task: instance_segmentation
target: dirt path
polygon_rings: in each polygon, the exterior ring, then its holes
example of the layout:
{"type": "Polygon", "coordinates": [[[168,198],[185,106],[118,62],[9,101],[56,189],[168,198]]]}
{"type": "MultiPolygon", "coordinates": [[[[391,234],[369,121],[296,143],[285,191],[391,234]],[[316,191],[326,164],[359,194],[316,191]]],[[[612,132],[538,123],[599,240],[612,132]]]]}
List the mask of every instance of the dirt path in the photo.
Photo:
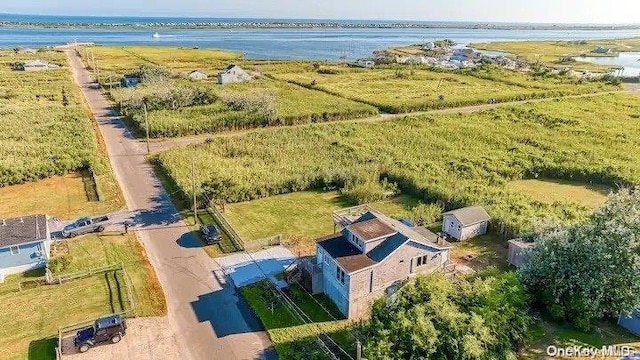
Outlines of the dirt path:
{"type": "MultiPolygon", "coordinates": [[[[136,214],[133,225],[157,274],[166,296],[168,309],[167,330],[163,338],[169,338],[165,345],[172,349],[161,352],[175,354],[174,359],[253,359],[276,358],[267,334],[262,329],[258,320],[233,287],[223,278],[215,277],[220,271],[219,266],[206,254],[178,213],[147,160],[144,146],[133,138],[106,98],[92,81],[90,75],[75,52],[70,49],[67,53],[71,64],[75,81],[81,89],[97,122],[106,146],[112,168],[123,193],[129,210],[136,214]]],[[[144,344],[146,338],[142,336],[140,346],[127,346],[120,358],[125,359],[145,359],[149,355],[144,344]]],[[[130,340],[137,341],[135,334],[130,340]]]]}
{"type": "MultiPolygon", "coordinates": [[[[370,117],[355,119],[338,121],[335,123],[358,123],[377,122],[397,119],[409,116],[419,116],[433,114],[469,114],[477,112],[490,110],[503,107],[533,103],[546,102],[561,99],[568,99],[583,98],[599,96],[615,93],[619,93],[622,91],[609,91],[603,92],[574,95],[557,97],[525,100],[499,103],[489,104],[484,104],[435,110],[396,114],[382,114],[370,117]]],[[[156,139],[150,143],[150,150],[154,153],[165,151],[174,148],[204,143],[207,139],[219,137],[243,135],[250,132],[269,131],[275,127],[267,127],[265,128],[258,128],[239,131],[225,131],[215,134],[182,137],[178,138],[156,139]]],[[[636,84],[630,84],[631,86],[625,86],[625,92],[635,92],[640,93],[640,86],[633,86],[636,84]]],[[[300,127],[314,125],[312,124],[301,124],[287,127],[300,127]]]]}

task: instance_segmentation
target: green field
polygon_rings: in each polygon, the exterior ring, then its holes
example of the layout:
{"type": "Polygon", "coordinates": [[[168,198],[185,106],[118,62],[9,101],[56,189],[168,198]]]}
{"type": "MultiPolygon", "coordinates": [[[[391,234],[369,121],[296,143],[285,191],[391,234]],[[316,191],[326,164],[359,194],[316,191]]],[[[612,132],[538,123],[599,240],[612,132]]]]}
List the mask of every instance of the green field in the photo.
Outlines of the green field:
{"type": "Polygon", "coordinates": [[[513,57],[521,57],[532,63],[537,63],[558,68],[572,68],[578,70],[605,71],[608,67],[580,62],[564,62],[562,58],[584,55],[589,56],[603,56],[593,52],[594,49],[599,46],[610,48],[613,53],[625,51],[638,51],[640,48],[640,38],[632,38],[630,39],[602,40],[551,41],[533,41],[499,42],[471,44],[471,47],[481,50],[501,51],[509,54],[513,57]]]}
{"type": "MultiPolygon", "coordinates": [[[[273,98],[275,117],[271,119],[246,111],[236,111],[219,99],[209,105],[183,107],[175,110],[169,109],[148,112],[150,133],[151,137],[165,137],[191,135],[260,127],[331,121],[369,116],[378,113],[374,107],[280,81],[266,78],[262,78],[247,83],[233,84],[222,86],[209,82],[197,85],[205,88],[217,97],[227,94],[238,94],[249,97],[265,94],[273,98]]],[[[131,114],[135,126],[141,131],[144,127],[144,114],[138,111],[131,114]]],[[[121,89],[112,91],[114,99],[118,100],[132,92],[146,91],[143,89],[121,89]]]]}
{"type": "Polygon", "coordinates": [[[84,106],[79,90],[72,81],[64,54],[53,52],[42,52],[32,55],[20,55],[0,58],[0,139],[0,187],[68,173],[84,168],[92,168],[99,174],[106,168],[106,164],[99,156],[91,120],[84,106]],[[11,63],[36,58],[44,59],[60,64],[62,68],[41,72],[29,72],[15,71],[11,69],[11,63]]]}
{"type": "Polygon", "coordinates": [[[591,208],[604,204],[611,189],[605,186],[591,185],[585,185],[578,182],[537,179],[529,179],[525,180],[519,180],[508,183],[507,187],[515,191],[527,194],[540,201],[551,204],[555,202],[561,202],[566,203],[575,202],[591,208]]]}
{"type": "Polygon", "coordinates": [[[496,225],[503,221],[511,232],[518,233],[529,228],[532,219],[542,217],[570,221],[580,219],[589,209],[579,204],[548,204],[508,187],[508,181],[539,177],[569,180],[612,186],[640,183],[640,173],[637,167],[639,150],[635,138],[640,135],[639,113],[640,97],[617,94],[580,99],[545,102],[464,115],[425,116],[377,123],[317,125],[260,132],[239,136],[213,139],[205,144],[172,150],[159,155],[158,160],[186,194],[191,194],[190,162],[196,158],[198,186],[211,197],[223,198],[228,202],[239,202],[286,193],[363,181],[377,174],[399,184],[401,190],[426,202],[445,201],[447,209],[477,204],[486,206],[496,225]]]}
{"type": "Polygon", "coordinates": [[[437,72],[426,70],[398,69],[366,70],[339,70],[334,73],[324,73],[316,71],[276,74],[277,78],[375,106],[385,112],[398,113],[498,102],[503,102],[536,98],[552,97],[561,95],[610,90],[615,89],[602,83],[577,84],[575,80],[564,79],[560,82],[550,82],[538,80],[514,73],[494,71],[493,75],[489,80],[476,76],[469,76],[446,72],[437,72]],[[509,81],[509,77],[517,79],[517,81],[509,81]]]}
{"type": "MultiPolygon", "coordinates": [[[[90,321],[96,317],[122,310],[121,302],[128,309],[122,274],[118,273],[120,286],[111,276],[98,275],[57,285],[46,286],[0,295],[0,303],[7,304],[0,313],[0,320],[5,326],[0,327],[0,358],[9,360],[26,359],[55,359],[54,347],[59,327],[90,321]]],[[[159,316],[167,313],[163,292],[141,246],[135,238],[129,236],[105,235],[80,238],[69,241],[69,254],[54,256],[51,266],[55,274],[67,274],[109,264],[124,264],[131,281],[134,301],[136,306],[136,316],[159,316]]],[[[26,279],[34,273],[26,276],[6,279],[9,283],[26,279]]]]}

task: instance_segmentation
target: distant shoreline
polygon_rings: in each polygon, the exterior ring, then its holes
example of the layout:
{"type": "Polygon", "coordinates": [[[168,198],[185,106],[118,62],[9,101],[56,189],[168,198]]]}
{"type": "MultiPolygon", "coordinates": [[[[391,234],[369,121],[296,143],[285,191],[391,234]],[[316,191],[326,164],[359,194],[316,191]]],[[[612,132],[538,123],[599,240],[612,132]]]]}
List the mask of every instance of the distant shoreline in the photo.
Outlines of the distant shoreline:
{"type": "Polygon", "coordinates": [[[600,30],[604,31],[613,30],[640,30],[640,24],[619,25],[559,24],[496,24],[486,23],[482,24],[450,23],[387,22],[371,21],[373,22],[323,21],[242,21],[217,21],[209,22],[205,21],[167,22],[106,22],[102,23],[86,22],[75,22],[59,21],[55,22],[39,21],[0,21],[0,27],[11,28],[21,28],[90,29],[151,29],[155,30],[168,29],[312,29],[434,29],[523,30],[600,30]]]}

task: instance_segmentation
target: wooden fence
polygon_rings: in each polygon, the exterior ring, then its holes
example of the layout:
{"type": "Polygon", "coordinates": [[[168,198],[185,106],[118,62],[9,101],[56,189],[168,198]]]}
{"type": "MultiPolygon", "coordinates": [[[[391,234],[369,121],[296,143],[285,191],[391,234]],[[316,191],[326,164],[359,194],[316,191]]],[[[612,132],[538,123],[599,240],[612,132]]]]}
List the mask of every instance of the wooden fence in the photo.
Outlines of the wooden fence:
{"type": "Polygon", "coordinates": [[[228,236],[237,248],[243,251],[254,251],[281,244],[282,236],[278,235],[256,240],[249,240],[245,241],[239,234],[237,230],[230,224],[219,210],[214,206],[209,206],[207,210],[212,216],[223,232],[228,235],[228,236]]]}

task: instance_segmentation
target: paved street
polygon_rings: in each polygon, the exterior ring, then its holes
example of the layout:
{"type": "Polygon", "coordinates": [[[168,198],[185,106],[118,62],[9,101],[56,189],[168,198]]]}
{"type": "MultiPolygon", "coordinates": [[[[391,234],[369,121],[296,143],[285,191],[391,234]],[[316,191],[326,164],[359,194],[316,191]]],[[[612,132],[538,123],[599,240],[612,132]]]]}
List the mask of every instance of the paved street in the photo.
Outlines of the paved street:
{"type": "MultiPolygon", "coordinates": [[[[261,330],[258,320],[248,307],[238,296],[234,287],[215,274],[223,273],[213,260],[198,246],[196,241],[170,201],[167,194],[156,177],[151,166],[145,159],[145,147],[135,140],[112,110],[109,103],[91,82],[89,73],[72,50],[68,50],[67,54],[71,62],[75,80],[81,88],[95,117],[106,144],[112,168],[121,187],[128,207],[133,213],[133,224],[163,287],[167,300],[168,312],[169,336],[175,336],[177,346],[180,350],[176,358],[185,359],[245,359],[276,358],[266,333],[261,330]]],[[[146,353],[134,354],[128,357],[145,359],[146,353]]]]}

